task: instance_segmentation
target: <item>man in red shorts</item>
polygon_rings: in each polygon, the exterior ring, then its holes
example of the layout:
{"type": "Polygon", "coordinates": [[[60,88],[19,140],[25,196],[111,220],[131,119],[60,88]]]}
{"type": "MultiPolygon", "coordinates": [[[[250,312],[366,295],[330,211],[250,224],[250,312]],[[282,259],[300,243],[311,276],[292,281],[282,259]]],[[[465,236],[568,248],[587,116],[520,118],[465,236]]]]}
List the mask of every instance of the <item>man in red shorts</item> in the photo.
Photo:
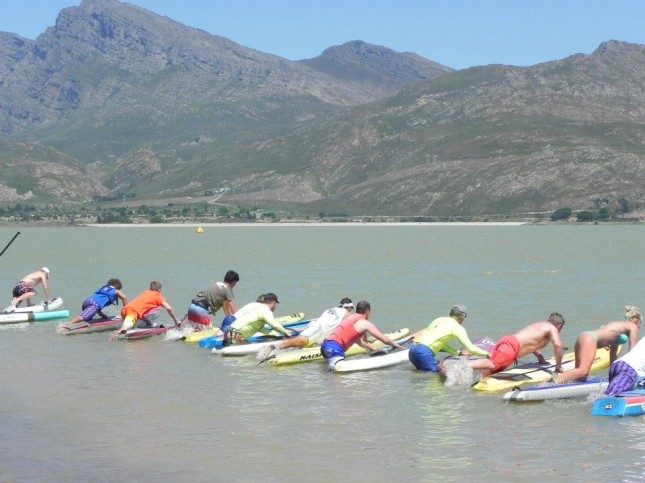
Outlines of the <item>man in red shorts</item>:
{"type": "Polygon", "coordinates": [[[562,372],[561,366],[563,350],[562,344],[559,334],[565,322],[561,314],[553,312],[546,321],[536,322],[522,329],[514,335],[502,337],[493,349],[490,358],[473,360],[468,362],[468,366],[475,370],[480,370],[483,378],[511,366],[515,360],[528,354],[532,353],[537,357],[539,364],[545,364],[546,360],[540,351],[544,347],[551,341],[554,347],[555,367],[555,372],[562,372]]]}

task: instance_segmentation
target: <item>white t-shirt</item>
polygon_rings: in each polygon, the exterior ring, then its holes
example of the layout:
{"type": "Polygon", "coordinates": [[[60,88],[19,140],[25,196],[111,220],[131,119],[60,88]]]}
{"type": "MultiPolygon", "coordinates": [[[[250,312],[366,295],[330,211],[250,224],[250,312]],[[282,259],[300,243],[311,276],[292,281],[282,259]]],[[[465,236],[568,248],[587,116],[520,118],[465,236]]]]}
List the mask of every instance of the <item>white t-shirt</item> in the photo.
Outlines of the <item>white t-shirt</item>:
{"type": "Polygon", "coordinates": [[[343,319],[347,311],[344,307],[334,307],[327,310],[316,320],[312,320],[300,334],[302,336],[307,337],[310,345],[319,343],[323,341],[343,319]]]}
{"type": "Polygon", "coordinates": [[[643,337],[630,351],[619,359],[620,360],[626,363],[636,371],[638,375],[639,379],[645,378],[645,337],[643,337]]]}

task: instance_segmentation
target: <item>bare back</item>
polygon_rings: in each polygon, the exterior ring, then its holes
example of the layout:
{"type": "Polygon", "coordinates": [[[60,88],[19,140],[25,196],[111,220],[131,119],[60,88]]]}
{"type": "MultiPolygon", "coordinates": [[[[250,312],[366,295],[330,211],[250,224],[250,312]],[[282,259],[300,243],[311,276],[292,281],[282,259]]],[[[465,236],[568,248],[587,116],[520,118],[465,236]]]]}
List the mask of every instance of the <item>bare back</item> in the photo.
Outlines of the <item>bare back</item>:
{"type": "Polygon", "coordinates": [[[630,336],[630,349],[636,343],[638,334],[638,326],[631,322],[627,321],[614,321],[616,322],[611,322],[593,331],[597,337],[597,347],[600,348],[615,343],[621,334],[626,334],[630,336]]]}
{"type": "Polygon", "coordinates": [[[517,357],[521,357],[539,350],[544,347],[552,340],[556,343],[560,343],[559,333],[557,329],[552,323],[544,321],[531,324],[522,329],[514,335],[518,340],[520,344],[520,351],[517,357]]]}
{"type": "Polygon", "coordinates": [[[31,273],[21,278],[21,280],[31,287],[33,287],[43,282],[43,286],[46,286],[46,277],[43,272],[39,270],[31,273]]]}

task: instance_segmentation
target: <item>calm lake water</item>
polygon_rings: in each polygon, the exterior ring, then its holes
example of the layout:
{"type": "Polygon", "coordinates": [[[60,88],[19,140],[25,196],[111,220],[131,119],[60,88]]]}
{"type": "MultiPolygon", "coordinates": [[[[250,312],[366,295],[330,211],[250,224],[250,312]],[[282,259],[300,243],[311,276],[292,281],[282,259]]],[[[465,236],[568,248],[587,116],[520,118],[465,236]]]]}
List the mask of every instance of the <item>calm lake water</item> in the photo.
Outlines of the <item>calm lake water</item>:
{"type": "MultiPolygon", "coordinates": [[[[503,402],[500,394],[478,394],[465,387],[445,387],[436,375],[416,372],[409,363],[380,371],[343,375],[327,373],[323,362],[280,368],[257,364],[254,358],[221,358],[182,342],[164,342],[161,337],[131,342],[109,342],[109,333],[57,336],[54,322],[0,328],[0,481],[283,481],[287,482],[370,481],[639,481],[645,479],[644,418],[621,419],[590,417],[590,400],[513,405],[503,402]]],[[[279,294],[278,316],[302,311],[311,319],[346,296],[372,302],[372,320],[384,331],[405,327],[418,330],[459,302],[470,310],[465,326],[472,339],[486,335],[497,338],[559,310],[568,321],[561,337],[571,349],[578,333],[621,318],[626,303],[645,307],[642,244],[645,226],[333,226],[207,226],[201,235],[193,227],[109,228],[20,228],[21,235],[0,259],[3,307],[9,303],[12,286],[23,275],[46,264],[51,270],[51,294],[62,297],[73,316],[79,312],[82,300],[110,277],[120,277],[127,295],[134,298],[154,279],[163,283],[163,293],[181,317],[193,295],[234,268],[242,278],[235,291],[238,308],[268,290],[279,294]]],[[[0,250],[18,230],[4,226],[0,230],[0,250]]]]}

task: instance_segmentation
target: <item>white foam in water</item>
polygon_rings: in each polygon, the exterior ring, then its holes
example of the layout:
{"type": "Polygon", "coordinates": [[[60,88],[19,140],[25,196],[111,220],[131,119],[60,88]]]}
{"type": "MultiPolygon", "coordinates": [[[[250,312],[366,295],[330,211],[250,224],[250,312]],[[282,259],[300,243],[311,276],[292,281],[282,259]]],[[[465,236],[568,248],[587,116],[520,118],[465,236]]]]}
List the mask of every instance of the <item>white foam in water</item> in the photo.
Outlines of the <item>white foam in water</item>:
{"type": "Polygon", "coordinates": [[[273,357],[276,356],[280,351],[277,347],[273,348],[272,349],[270,345],[264,345],[256,354],[256,359],[259,361],[263,361],[269,357],[270,354],[272,358],[273,357]]]}
{"type": "Polygon", "coordinates": [[[466,360],[458,360],[446,367],[446,377],[445,386],[470,386],[479,379],[479,375],[474,372],[473,369],[468,366],[466,360]]]}
{"type": "Polygon", "coordinates": [[[194,328],[190,326],[183,326],[181,327],[169,328],[163,336],[163,341],[170,341],[177,340],[181,338],[185,337],[193,332],[194,332],[194,328]]]}

